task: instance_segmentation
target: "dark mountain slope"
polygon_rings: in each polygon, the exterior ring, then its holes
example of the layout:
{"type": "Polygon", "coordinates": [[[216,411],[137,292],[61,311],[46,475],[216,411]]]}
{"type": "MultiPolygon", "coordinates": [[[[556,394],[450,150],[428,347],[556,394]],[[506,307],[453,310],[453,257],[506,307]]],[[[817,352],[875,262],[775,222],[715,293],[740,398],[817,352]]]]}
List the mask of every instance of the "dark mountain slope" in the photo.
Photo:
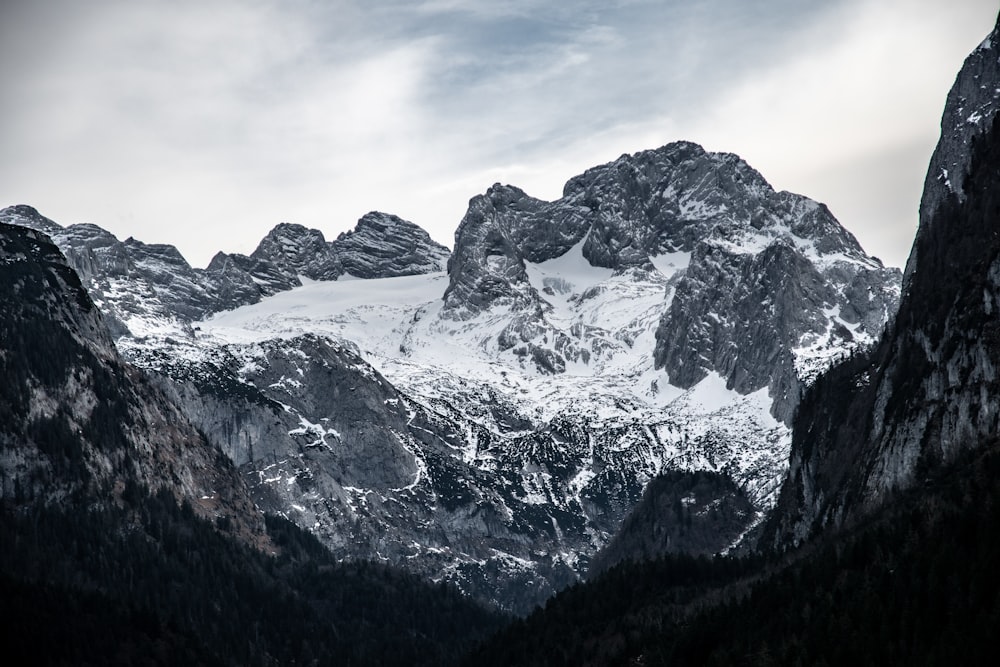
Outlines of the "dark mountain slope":
{"type": "Polygon", "coordinates": [[[946,461],[1000,432],[1000,203],[1000,151],[993,99],[971,100],[955,93],[966,88],[970,76],[990,94],[1000,83],[1000,48],[995,33],[968,59],[954,86],[942,122],[942,139],[931,162],[919,228],[908,265],[903,295],[896,321],[871,354],[836,367],[815,383],[803,400],[794,428],[790,473],[767,535],[770,545],[785,546],[827,526],[840,524],[847,516],[875,508],[900,489],[919,483],[924,470],[938,461],[946,461]],[[956,136],[950,126],[958,115],[963,126],[974,125],[978,132],[956,136]],[[944,159],[951,168],[947,186],[938,177],[944,159]],[[978,119],[973,124],[964,117],[969,114],[978,119]]]}
{"type": "Polygon", "coordinates": [[[179,410],[142,373],[120,360],[104,319],[59,250],[43,234],[26,228],[0,224],[0,374],[4,379],[0,389],[0,498],[17,506],[27,503],[58,505],[73,497],[88,498],[93,505],[116,502],[130,483],[154,490],[166,489],[179,500],[188,500],[205,518],[224,520],[245,540],[262,544],[264,528],[243,481],[218,449],[212,448],[179,410]]]}
{"type": "Polygon", "coordinates": [[[669,471],[651,480],[646,486],[640,501],[625,518],[620,529],[606,546],[596,554],[591,562],[587,577],[592,577],[621,562],[651,560],[666,554],[681,554],[710,556],[726,550],[740,540],[754,514],[754,507],[737,485],[727,476],[706,471],[687,472],[669,471]]]}
{"type": "Polygon", "coordinates": [[[193,426],[174,403],[141,372],[119,359],[104,319],[64,257],[44,234],[27,228],[0,224],[0,397],[0,618],[0,650],[9,664],[446,664],[454,653],[497,624],[497,618],[454,591],[378,565],[339,565],[315,538],[281,519],[263,519],[232,462],[193,426]]]}
{"type": "Polygon", "coordinates": [[[498,617],[471,603],[456,590],[426,583],[413,576],[375,563],[338,564],[315,538],[282,519],[268,518],[268,535],[281,554],[271,557],[231,539],[165,493],[147,497],[140,490],[130,494],[126,506],[91,511],[70,505],[13,512],[4,504],[0,513],[0,538],[5,546],[0,556],[0,612],[5,620],[0,629],[0,643],[6,664],[43,664],[394,665],[444,665],[499,623],[498,617]]]}

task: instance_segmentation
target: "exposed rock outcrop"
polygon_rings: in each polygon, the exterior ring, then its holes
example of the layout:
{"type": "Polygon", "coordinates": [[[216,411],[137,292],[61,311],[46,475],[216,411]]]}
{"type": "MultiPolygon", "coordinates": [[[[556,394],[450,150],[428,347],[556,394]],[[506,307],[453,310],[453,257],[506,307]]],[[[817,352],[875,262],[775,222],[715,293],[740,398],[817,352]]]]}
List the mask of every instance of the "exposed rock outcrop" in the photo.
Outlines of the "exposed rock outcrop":
{"type": "Polygon", "coordinates": [[[424,229],[397,216],[379,212],[370,212],[361,218],[353,230],[340,234],[331,245],[335,250],[346,273],[359,278],[370,279],[414,275],[444,271],[451,252],[447,248],[433,241],[424,229]]]}

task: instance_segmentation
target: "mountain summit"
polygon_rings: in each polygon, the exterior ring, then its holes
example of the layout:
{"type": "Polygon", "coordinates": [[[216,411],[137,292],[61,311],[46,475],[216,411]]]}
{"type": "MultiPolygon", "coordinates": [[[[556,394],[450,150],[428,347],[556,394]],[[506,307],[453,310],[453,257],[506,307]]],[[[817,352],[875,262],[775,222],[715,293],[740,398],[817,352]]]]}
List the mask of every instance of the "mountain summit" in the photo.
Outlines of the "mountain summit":
{"type": "Polygon", "coordinates": [[[767,388],[776,418],[789,422],[802,387],[838,352],[872,342],[897,306],[899,273],[864,253],[856,239],[838,223],[826,207],[798,194],[774,191],[763,177],[735,154],[709,153],[694,143],[681,142],[623,157],[569,180],[562,198],[551,203],[533,199],[515,187],[497,185],[473,200],[457,232],[442,316],[462,322],[490,309],[511,308],[511,324],[497,341],[534,360],[541,370],[560,370],[577,361],[592,365],[633,345],[638,322],[616,322],[606,327],[588,309],[600,290],[573,293],[574,285],[559,276],[532,281],[534,268],[571,253],[582,255],[583,263],[635,284],[668,279],[667,296],[659,307],[653,352],[655,368],[664,370],[675,387],[692,388],[711,374],[718,374],[729,388],[744,394],[767,388]]]}

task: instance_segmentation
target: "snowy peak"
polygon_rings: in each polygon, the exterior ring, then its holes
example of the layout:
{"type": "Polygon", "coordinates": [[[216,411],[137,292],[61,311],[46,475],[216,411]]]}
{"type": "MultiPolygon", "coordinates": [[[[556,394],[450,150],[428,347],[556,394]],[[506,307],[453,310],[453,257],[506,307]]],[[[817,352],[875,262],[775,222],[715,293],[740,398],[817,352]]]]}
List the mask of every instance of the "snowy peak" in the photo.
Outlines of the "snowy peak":
{"type": "Polygon", "coordinates": [[[208,270],[224,270],[236,284],[247,285],[246,277],[259,286],[262,295],[267,296],[302,285],[302,277],[315,281],[335,280],[346,274],[358,278],[380,278],[428,273],[442,271],[451,252],[432,240],[425,230],[410,222],[389,214],[372,212],[361,218],[354,230],[343,233],[333,242],[326,241],[321,231],[294,224],[281,223],[269,232],[250,256],[224,255],[213,261],[208,270]],[[239,277],[240,271],[247,276],[239,277]]]}
{"type": "Polygon", "coordinates": [[[275,272],[285,278],[285,282],[278,281],[278,285],[289,284],[284,289],[299,285],[298,275],[305,276],[313,280],[334,280],[343,273],[335,251],[325,239],[321,231],[295,224],[281,223],[272,229],[261,241],[250,257],[259,266],[269,266],[275,272]]]}
{"type": "Polygon", "coordinates": [[[738,156],[728,153],[711,153],[690,142],[677,142],[657,149],[624,156],[613,162],[590,170],[568,182],[562,199],[583,205],[594,213],[595,226],[584,254],[595,264],[619,268],[624,265],[641,265],[649,257],[672,251],[691,251],[696,243],[714,237],[738,243],[762,234],[766,237],[793,236],[812,241],[820,254],[839,252],[859,258],[866,257],[854,237],[838,224],[826,208],[805,197],[785,192],[776,193],[763,177],[738,156]]]}
{"type": "Polygon", "coordinates": [[[96,224],[75,224],[64,228],[29,206],[19,205],[0,210],[0,221],[49,233],[84,282],[89,292],[108,316],[116,337],[128,333],[135,337],[189,335],[188,324],[209,314],[259,302],[262,298],[301,286],[303,278],[316,281],[335,280],[345,274],[369,278],[418,274],[443,270],[450,251],[436,243],[419,226],[388,214],[372,213],[361,219],[356,230],[343,234],[335,242],[327,242],[321,231],[285,222],[274,227],[261,241],[251,255],[217,253],[205,270],[192,268],[173,245],[146,244],[131,237],[123,242],[96,224]]]}
{"type": "Polygon", "coordinates": [[[254,303],[264,296],[268,296],[301,286],[301,277],[317,280],[336,280],[343,272],[335,253],[320,231],[289,223],[279,223],[260,242],[251,255],[218,253],[206,269],[222,290],[234,296],[245,295],[250,300],[240,302],[226,303],[222,309],[231,309],[247,303],[254,303]]]}
{"type": "Polygon", "coordinates": [[[798,237],[767,237],[756,235],[750,240],[745,236],[737,243],[715,237],[698,243],[657,329],[656,364],[667,372],[673,384],[689,388],[714,371],[726,379],[728,386],[743,394],[767,387],[775,403],[773,415],[787,422],[791,418],[802,387],[839,354],[854,348],[870,346],[896,309],[899,291],[899,271],[886,269],[874,260],[816,253],[812,244],[804,248],[798,237]]]}
{"type": "Polygon", "coordinates": [[[650,256],[669,251],[690,251],[695,243],[704,238],[716,220],[749,222],[761,199],[773,192],[764,179],[737,156],[729,154],[713,154],[690,142],[677,142],[658,149],[623,156],[613,162],[590,170],[567,182],[564,199],[579,203],[593,212],[594,229],[584,253],[593,263],[618,268],[623,265],[641,265],[650,256]]]}
{"type": "Polygon", "coordinates": [[[755,253],[775,242],[786,241],[813,260],[861,262],[879,270],[881,263],[865,254],[855,238],[839,224],[826,207],[807,198],[787,192],[775,192],[759,173],[734,154],[710,153],[690,142],[679,142],[653,150],[625,156],[569,180],[562,198],[553,202],[538,201],[513,186],[494,185],[485,194],[473,198],[456,234],[455,256],[449,268],[451,283],[446,299],[449,309],[458,310],[464,305],[474,310],[496,299],[509,300],[525,281],[518,264],[523,260],[541,262],[560,256],[586,237],[583,253],[591,265],[615,269],[650,267],[651,259],[670,252],[691,252],[698,243],[710,242],[736,252],[755,253]]]}
{"type": "Polygon", "coordinates": [[[632,332],[622,338],[607,330],[587,328],[586,303],[611,286],[598,281],[581,290],[554,275],[538,276],[535,267],[576,252],[592,271],[611,271],[616,283],[631,283],[631,292],[659,291],[659,304],[644,304],[645,312],[656,309],[655,365],[668,373],[670,384],[689,389],[713,372],[722,376],[730,388],[745,394],[767,387],[775,401],[774,415],[787,422],[803,387],[841,351],[870,343],[896,308],[900,273],[865,254],[855,238],[839,224],[826,207],[803,196],[775,191],[758,172],[734,154],[711,153],[688,141],[618,158],[568,181],[562,198],[553,202],[540,201],[511,186],[494,185],[483,195],[473,198],[458,230],[441,317],[461,322],[508,312],[509,325],[497,337],[498,346],[533,360],[541,372],[562,372],[572,364],[591,364],[632,345],[648,327],[649,318],[618,323],[632,332]]]}
{"type": "Polygon", "coordinates": [[[26,205],[14,205],[0,210],[0,222],[15,225],[27,227],[41,231],[51,236],[62,229],[60,225],[42,215],[33,207],[26,205]]]}

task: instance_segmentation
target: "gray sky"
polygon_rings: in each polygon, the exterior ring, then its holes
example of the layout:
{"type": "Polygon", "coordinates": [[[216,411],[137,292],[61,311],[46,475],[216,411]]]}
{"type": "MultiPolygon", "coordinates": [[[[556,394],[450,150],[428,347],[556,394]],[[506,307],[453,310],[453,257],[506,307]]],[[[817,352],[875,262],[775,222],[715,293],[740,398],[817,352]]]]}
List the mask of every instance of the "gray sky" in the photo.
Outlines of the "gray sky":
{"type": "Polygon", "coordinates": [[[742,156],[778,189],[792,190],[826,203],[871,253],[901,267],[910,249],[924,172],[938,133],[943,100],[964,58],[991,30],[998,11],[997,0],[608,0],[600,1],[488,0],[285,0],[3,0],[0,7],[0,206],[28,202],[59,223],[94,222],[125,238],[174,243],[195,266],[204,266],[217,250],[249,252],[269,229],[282,220],[316,227],[332,239],[369,210],[385,210],[416,222],[449,247],[469,199],[497,181],[519,186],[538,198],[557,199],[564,182],[585,169],[629,153],[684,139],[742,156]]]}

